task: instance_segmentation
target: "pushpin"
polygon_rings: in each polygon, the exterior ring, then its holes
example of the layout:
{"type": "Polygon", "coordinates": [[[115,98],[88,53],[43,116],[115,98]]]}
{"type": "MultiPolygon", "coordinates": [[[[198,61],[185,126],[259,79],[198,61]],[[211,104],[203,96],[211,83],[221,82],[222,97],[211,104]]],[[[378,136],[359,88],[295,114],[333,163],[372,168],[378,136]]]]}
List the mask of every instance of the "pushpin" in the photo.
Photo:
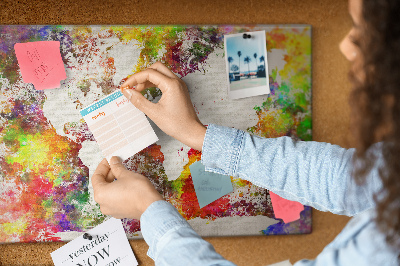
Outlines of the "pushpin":
{"type": "Polygon", "coordinates": [[[244,33],[243,36],[244,39],[250,39],[251,37],[251,35],[249,34],[244,33]]]}
{"type": "Polygon", "coordinates": [[[84,233],[83,236],[84,239],[92,240],[93,237],[89,234],[88,233],[84,233]]]}

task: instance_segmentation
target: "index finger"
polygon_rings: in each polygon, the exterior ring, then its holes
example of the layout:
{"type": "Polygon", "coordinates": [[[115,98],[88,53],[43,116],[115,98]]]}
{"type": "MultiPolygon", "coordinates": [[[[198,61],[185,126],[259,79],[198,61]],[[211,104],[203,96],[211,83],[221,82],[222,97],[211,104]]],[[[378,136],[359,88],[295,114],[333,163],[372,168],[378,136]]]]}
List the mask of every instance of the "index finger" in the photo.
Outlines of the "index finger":
{"type": "Polygon", "coordinates": [[[178,78],[171,70],[162,63],[159,61],[158,61],[150,66],[148,67],[154,69],[167,76],[171,78],[176,79],[178,78]]]}
{"type": "Polygon", "coordinates": [[[165,88],[174,80],[153,68],[149,68],[145,70],[132,75],[125,81],[121,87],[128,85],[131,87],[144,83],[149,82],[153,84],[163,92],[164,92],[165,88]]]}
{"type": "Polygon", "coordinates": [[[108,163],[106,159],[103,159],[98,166],[95,171],[91,178],[92,182],[92,185],[94,189],[100,185],[108,184],[108,182],[106,180],[108,174],[110,170],[109,164],[108,163]]]}

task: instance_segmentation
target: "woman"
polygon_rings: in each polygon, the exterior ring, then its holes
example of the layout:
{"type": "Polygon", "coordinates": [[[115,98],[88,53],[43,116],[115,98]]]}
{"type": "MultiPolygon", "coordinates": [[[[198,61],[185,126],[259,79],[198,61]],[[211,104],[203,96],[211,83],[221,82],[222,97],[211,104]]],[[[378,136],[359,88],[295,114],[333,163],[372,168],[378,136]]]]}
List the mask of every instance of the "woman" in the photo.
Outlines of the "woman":
{"type": "MultiPolygon", "coordinates": [[[[400,1],[396,0],[350,0],[349,9],[354,25],[340,45],[341,51],[352,64],[351,77],[354,87],[351,102],[353,108],[354,130],[358,142],[357,149],[345,149],[325,143],[309,142],[296,142],[287,137],[265,139],[253,136],[239,130],[212,125],[204,127],[197,117],[189,97],[186,85],[161,63],[156,63],[148,69],[132,76],[122,86],[124,95],[160,127],[164,132],[191,147],[202,151],[202,162],[208,170],[245,179],[257,185],[268,189],[289,200],[294,200],[321,210],[354,217],[332,243],[327,246],[315,260],[301,260],[294,265],[398,265],[400,245],[400,101],[400,23],[398,19],[400,12],[400,1]],[[157,105],[148,101],[138,92],[153,86],[160,88],[163,94],[157,105]]],[[[140,218],[143,237],[149,246],[148,255],[154,259],[157,265],[233,265],[215,252],[212,246],[198,236],[172,205],[164,201],[146,177],[126,170],[117,157],[112,157],[109,166],[105,159],[101,162],[92,178],[95,199],[99,204],[103,213],[119,218],[140,218]]]]}

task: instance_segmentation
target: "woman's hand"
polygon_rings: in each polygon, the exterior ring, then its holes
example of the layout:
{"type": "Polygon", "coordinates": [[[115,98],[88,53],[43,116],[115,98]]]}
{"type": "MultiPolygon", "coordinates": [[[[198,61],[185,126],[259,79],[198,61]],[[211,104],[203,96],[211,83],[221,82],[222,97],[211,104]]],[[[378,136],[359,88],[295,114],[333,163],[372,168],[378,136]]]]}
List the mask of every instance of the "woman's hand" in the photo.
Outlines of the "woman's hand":
{"type": "Polygon", "coordinates": [[[163,200],[162,196],[161,196],[150,181],[144,176],[127,170],[122,164],[121,160],[117,157],[111,157],[110,166],[105,158],[100,164],[99,164],[92,177],[92,183],[94,191],[94,199],[100,205],[100,209],[103,214],[110,215],[116,218],[128,218],[139,219],[145,210],[154,202],[159,200],[163,200]],[[117,181],[113,181],[116,177],[117,181]]]}
{"type": "Polygon", "coordinates": [[[144,71],[135,74],[130,77],[122,84],[121,89],[123,93],[136,107],[147,115],[150,119],[156,123],[158,127],[166,133],[192,148],[201,151],[206,130],[205,126],[201,123],[196,114],[191,101],[188,90],[185,83],[160,62],[157,62],[144,71]],[[153,103],[147,100],[140,92],[150,87],[156,87],[161,90],[162,96],[158,103],[153,103]]]}

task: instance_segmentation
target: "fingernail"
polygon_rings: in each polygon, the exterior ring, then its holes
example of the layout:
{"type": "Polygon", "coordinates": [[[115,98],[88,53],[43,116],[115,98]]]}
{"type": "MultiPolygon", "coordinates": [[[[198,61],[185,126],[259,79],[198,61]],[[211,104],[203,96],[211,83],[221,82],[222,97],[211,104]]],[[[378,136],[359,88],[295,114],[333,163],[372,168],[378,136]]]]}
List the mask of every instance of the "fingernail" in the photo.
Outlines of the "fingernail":
{"type": "Polygon", "coordinates": [[[130,100],[133,94],[132,91],[132,89],[124,89],[122,92],[126,98],[128,98],[130,100]]]}
{"type": "Polygon", "coordinates": [[[124,85],[120,87],[121,92],[122,92],[126,89],[129,89],[129,85],[124,85]]]}
{"type": "Polygon", "coordinates": [[[114,156],[110,159],[110,163],[113,164],[117,164],[122,163],[122,162],[121,158],[117,157],[118,156],[114,156]]]}

